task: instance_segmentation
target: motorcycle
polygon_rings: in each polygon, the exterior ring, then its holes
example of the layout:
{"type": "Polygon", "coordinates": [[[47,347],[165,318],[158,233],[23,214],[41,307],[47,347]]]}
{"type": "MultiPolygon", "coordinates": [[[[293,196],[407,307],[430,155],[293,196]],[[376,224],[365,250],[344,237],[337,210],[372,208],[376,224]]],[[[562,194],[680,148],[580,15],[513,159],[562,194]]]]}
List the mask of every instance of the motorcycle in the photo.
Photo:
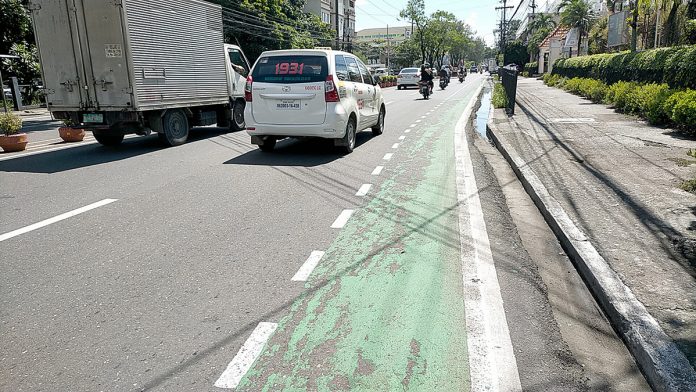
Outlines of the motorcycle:
{"type": "Polygon", "coordinates": [[[429,99],[430,93],[430,88],[429,83],[425,81],[421,81],[420,83],[419,81],[420,88],[420,92],[423,96],[424,99],[429,99]]]}
{"type": "Polygon", "coordinates": [[[440,80],[439,85],[440,89],[444,90],[447,86],[448,83],[447,82],[446,78],[440,78],[440,80]]]}
{"type": "Polygon", "coordinates": [[[464,79],[465,78],[463,74],[460,73],[459,76],[459,82],[462,83],[463,83],[464,79]]]}

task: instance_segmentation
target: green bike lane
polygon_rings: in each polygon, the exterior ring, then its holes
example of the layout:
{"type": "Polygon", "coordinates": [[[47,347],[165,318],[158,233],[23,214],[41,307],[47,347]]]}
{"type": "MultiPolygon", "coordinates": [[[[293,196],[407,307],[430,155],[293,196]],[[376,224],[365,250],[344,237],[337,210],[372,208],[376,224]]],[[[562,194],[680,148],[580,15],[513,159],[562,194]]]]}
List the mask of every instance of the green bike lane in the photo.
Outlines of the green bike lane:
{"type": "Polygon", "coordinates": [[[385,163],[384,178],[369,201],[359,208],[337,236],[306,284],[304,294],[295,301],[289,314],[281,320],[258,360],[242,380],[237,390],[463,390],[469,387],[468,362],[455,173],[454,138],[455,125],[475,92],[474,86],[458,94],[408,133],[398,149],[391,160],[385,163]]]}

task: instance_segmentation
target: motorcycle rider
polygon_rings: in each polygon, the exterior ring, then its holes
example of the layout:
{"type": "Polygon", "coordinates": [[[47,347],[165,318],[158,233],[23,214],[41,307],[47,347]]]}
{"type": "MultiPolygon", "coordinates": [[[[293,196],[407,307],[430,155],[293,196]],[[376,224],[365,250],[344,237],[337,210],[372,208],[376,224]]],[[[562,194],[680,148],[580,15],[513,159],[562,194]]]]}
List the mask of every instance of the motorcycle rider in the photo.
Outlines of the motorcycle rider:
{"type": "Polygon", "coordinates": [[[433,82],[434,77],[428,63],[426,63],[421,66],[420,74],[421,76],[420,82],[427,82],[429,87],[430,93],[432,95],[434,83],[433,82]]]}
{"type": "Polygon", "coordinates": [[[444,79],[446,84],[449,84],[450,80],[448,67],[444,65],[443,65],[439,73],[440,78],[444,79]]]}
{"type": "Polygon", "coordinates": [[[466,75],[466,70],[463,64],[460,63],[458,71],[458,76],[459,74],[460,81],[464,79],[466,75]]]}

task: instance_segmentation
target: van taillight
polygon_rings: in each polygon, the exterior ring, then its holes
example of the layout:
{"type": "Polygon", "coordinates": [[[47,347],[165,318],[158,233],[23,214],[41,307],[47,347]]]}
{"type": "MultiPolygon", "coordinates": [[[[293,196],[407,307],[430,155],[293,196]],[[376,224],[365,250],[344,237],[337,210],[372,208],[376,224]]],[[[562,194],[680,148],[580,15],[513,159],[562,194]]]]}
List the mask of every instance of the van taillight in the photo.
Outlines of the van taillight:
{"type": "Polygon", "coordinates": [[[247,78],[245,86],[245,101],[248,102],[252,102],[252,89],[253,79],[251,75],[250,74],[247,78]]]}
{"type": "Polygon", "coordinates": [[[328,75],[325,82],[325,102],[339,102],[340,98],[335,84],[332,75],[328,75]]]}

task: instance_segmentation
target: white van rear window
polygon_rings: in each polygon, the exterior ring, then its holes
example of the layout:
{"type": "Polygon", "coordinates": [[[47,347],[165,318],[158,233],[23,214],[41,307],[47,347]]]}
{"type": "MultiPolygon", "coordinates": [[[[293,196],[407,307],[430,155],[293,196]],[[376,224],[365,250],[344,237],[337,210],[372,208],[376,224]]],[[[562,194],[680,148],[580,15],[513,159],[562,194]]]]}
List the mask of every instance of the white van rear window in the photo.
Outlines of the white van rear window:
{"type": "Polygon", "coordinates": [[[300,55],[285,55],[281,56],[269,56],[260,58],[252,73],[253,82],[276,83],[308,83],[325,81],[328,75],[328,64],[325,56],[300,55]]]}

